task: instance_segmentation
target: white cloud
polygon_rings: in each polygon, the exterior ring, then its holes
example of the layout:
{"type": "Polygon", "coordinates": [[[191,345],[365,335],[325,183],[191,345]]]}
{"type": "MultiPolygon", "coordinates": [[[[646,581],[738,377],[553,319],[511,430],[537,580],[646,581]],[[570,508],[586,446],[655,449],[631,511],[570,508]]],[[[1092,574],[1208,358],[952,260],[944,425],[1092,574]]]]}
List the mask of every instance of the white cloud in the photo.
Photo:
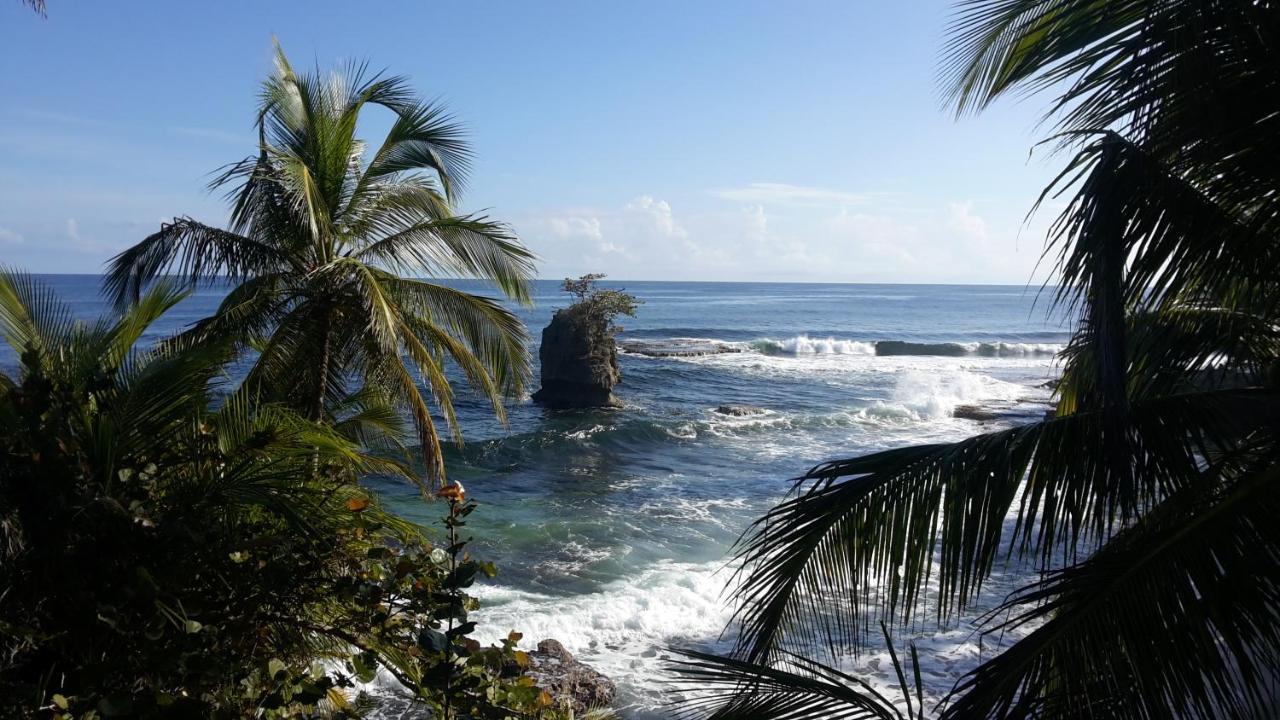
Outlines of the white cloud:
{"type": "Polygon", "coordinates": [[[741,187],[716,190],[712,193],[719,197],[740,202],[763,204],[816,206],[827,205],[858,204],[867,202],[872,196],[868,194],[849,192],[825,188],[793,185],[781,183],[752,183],[741,187]]]}
{"type": "Polygon", "coordinates": [[[556,237],[563,238],[581,237],[596,240],[603,240],[601,225],[599,218],[593,217],[569,216],[565,217],[552,217],[547,219],[550,230],[556,237]]]}
{"type": "Polygon", "coordinates": [[[23,236],[19,233],[8,228],[0,226],[0,244],[21,244],[24,240],[23,236]]]}
{"type": "Polygon", "coordinates": [[[66,223],[66,232],[69,239],[76,243],[83,241],[79,232],[79,227],[75,218],[69,218],[66,223]]]}
{"type": "Polygon", "coordinates": [[[973,212],[973,202],[953,202],[948,204],[948,227],[961,235],[974,240],[985,242],[987,238],[987,228],[985,220],[973,212]]]}
{"type": "Polygon", "coordinates": [[[1017,252],[1017,219],[995,223],[972,201],[873,196],[879,199],[854,206],[844,203],[800,207],[757,202],[683,211],[684,204],[645,194],[614,207],[568,208],[541,213],[517,223],[525,242],[541,254],[543,275],[553,277],[599,271],[620,279],[826,281],[831,282],[1020,282],[1028,279],[1038,252],[1017,252]]]}
{"type": "Polygon", "coordinates": [[[676,222],[671,207],[666,201],[657,199],[648,195],[643,195],[628,203],[624,209],[634,218],[638,218],[640,223],[660,235],[671,238],[682,238],[687,236],[685,229],[676,222]]]}

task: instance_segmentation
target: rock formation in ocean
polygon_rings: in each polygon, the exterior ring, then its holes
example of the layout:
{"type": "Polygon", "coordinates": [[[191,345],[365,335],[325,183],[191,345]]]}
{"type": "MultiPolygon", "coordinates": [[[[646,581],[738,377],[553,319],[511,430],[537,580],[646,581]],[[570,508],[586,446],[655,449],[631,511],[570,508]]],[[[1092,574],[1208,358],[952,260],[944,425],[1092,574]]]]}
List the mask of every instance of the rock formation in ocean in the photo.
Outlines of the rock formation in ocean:
{"type": "Polygon", "coordinates": [[[718,406],[715,410],[718,414],[741,417],[745,416],[765,414],[766,410],[756,406],[740,404],[726,404],[718,406]]]}
{"type": "Polygon", "coordinates": [[[620,316],[633,316],[641,300],[621,290],[601,288],[596,284],[606,276],[600,274],[589,274],[576,279],[566,278],[561,288],[577,299],[571,305],[556,312],[548,326],[544,329],[539,354],[541,365],[541,388],[533,397],[535,402],[554,408],[618,407],[623,404],[612,393],[613,387],[621,381],[616,336],[623,328],[614,322],[620,316]]]}
{"type": "Polygon", "coordinates": [[[571,307],[556,312],[548,326],[543,330],[539,354],[541,369],[541,389],[532,396],[534,401],[551,408],[619,407],[622,403],[611,392],[621,378],[617,357],[616,342],[611,334],[592,331],[587,314],[572,311],[571,307]]]}
{"type": "Polygon", "coordinates": [[[573,708],[575,716],[582,717],[588,710],[609,707],[616,698],[616,687],[612,680],[574,658],[561,643],[553,639],[545,639],[538,643],[537,650],[529,653],[530,663],[529,673],[538,685],[549,693],[559,703],[567,703],[573,708]]]}

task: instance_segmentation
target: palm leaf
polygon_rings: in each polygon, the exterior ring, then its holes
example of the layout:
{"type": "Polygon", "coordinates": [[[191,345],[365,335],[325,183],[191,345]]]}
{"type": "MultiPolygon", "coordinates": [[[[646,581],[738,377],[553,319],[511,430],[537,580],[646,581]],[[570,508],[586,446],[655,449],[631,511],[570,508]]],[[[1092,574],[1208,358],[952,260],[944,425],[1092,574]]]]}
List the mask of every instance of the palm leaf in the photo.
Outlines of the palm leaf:
{"type": "Polygon", "coordinates": [[[742,603],[735,616],[741,627],[740,648],[749,660],[767,660],[784,641],[800,647],[824,646],[835,656],[858,646],[866,611],[876,609],[881,617],[910,616],[918,610],[924,583],[936,571],[939,583],[936,617],[946,619],[976,596],[1006,541],[1019,557],[1036,554],[1043,565],[1051,564],[1056,550],[1101,542],[1160,500],[1198,477],[1199,458],[1239,444],[1248,434],[1276,420],[1275,391],[1252,389],[1184,394],[1134,403],[1117,424],[1113,410],[1082,412],[1049,421],[978,436],[957,443],[904,448],[819,466],[800,479],[797,495],[773,509],[750,528],[736,551],[742,563],[733,596],[742,603]],[[1119,451],[1134,464],[1122,466],[1108,459],[1104,453],[1119,451]],[[1016,524],[1011,534],[1005,531],[1005,518],[1012,514],[1016,524]]]}
{"type": "Polygon", "coordinates": [[[1029,624],[1041,624],[1026,637],[967,675],[957,686],[943,717],[1022,718],[1032,716],[1077,717],[1100,714],[1141,717],[1263,717],[1273,708],[1269,685],[1280,665],[1274,650],[1280,640],[1280,589],[1269,574],[1255,572],[1280,562],[1280,528],[1273,520],[1280,507],[1280,483],[1270,438],[1237,457],[1210,467],[1200,482],[1177,492],[1082,563],[1054,572],[1011,596],[992,616],[1013,615],[990,628],[994,633],[1029,624]]]}

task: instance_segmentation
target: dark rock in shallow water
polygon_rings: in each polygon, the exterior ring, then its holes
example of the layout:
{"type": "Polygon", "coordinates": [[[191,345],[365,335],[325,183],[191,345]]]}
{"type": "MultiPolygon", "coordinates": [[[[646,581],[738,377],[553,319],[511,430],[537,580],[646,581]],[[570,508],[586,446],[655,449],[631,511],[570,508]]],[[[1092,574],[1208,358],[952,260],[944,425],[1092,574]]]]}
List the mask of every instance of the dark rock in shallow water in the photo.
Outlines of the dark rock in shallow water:
{"type": "MultiPolygon", "coordinates": [[[[1001,422],[1021,424],[1045,419],[1046,407],[1053,407],[1038,399],[1023,399],[1016,402],[997,401],[984,405],[969,404],[956,406],[952,413],[953,417],[982,423],[1001,422]]],[[[1046,411],[1051,415],[1053,410],[1046,411]]]]}
{"type": "Polygon", "coordinates": [[[952,414],[955,418],[972,420],[981,422],[985,422],[999,419],[1002,415],[993,409],[975,405],[959,405],[954,409],[952,414]]]}
{"type": "Polygon", "coordinates": [[[616,697],[616,686],[609,678],[577,660],[555,639],[545,639],[538,643],[537,650],[529,653],[530,661],[529,675],[559,703],[568,703],[573,709],[576,716],[581,716],[589,710],[611,706],[616,697]]]}
{"type": "Polygon", "coordinates": [[[579,315],[561,310],[554,315],[552,321],[543,331],[539,354],[541,366],[541,389],[533,395],[533,401],[551,408],[621,407],[622,403],[612,394],[612,389],[621,379],[617,358],[617,349],[612,336],[594,336],[579,315]]]}
{"type": "Polygon", "coordinates": [[[623,344],[621,348],[624,352],[652,357],[693,357],[729,353],[743,352],[741,348],[721,342],[705,340],[685,339],[671,339],[659,341],[630,341],[623,344]]]}
{"type": "Polygon", "coordinates": [[[734,416],[746,416],[764,414],[766,410],[756,406],[732,404],[718,406],[714,411],[720,414],[734,416]]]}

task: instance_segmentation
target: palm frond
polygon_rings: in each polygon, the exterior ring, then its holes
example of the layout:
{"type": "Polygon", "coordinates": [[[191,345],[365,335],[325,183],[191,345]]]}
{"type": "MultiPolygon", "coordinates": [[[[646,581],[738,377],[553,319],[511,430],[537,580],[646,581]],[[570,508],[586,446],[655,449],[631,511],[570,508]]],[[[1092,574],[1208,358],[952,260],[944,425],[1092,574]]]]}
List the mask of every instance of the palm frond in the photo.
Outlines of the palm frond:
{"type": "Polygon", "coordinates": [[[1005,542],[1021,557],[1036,553],[1042,565],[1051,565],[1055,550],[1072,550],[1101,541],[1198,476],[1201,460],[1207,453],[1236,446],[1252,432],[1276,420],[1275,390],[1244,389],[1178,395],[1133,403],[1119,420],[1112,409],[1084,412],[975,437],[957,443],[904,448],[819,466],[801,478],[797,496],[775,507],[751,527],[736,551],[743,563],[733,595],[739,602],[740,648],[749,660],[766,660],[786,641],[802,647],[827,647],[834,656],[858,646],[869,609],[883,618],[909,617],[918,610],[926,581],[936,571],[939,585],[936,615],[943,620],[964,607],[980,590],[1005,542]],[[1107,454],[1118,451],[1133,464],[1120,467],[1107,454]],[[1012,513],[1015,523],[1011,533],[1005,531],[1005,519],[1012,513]]]}
{"type": "Polygon", "coordinates": [[[374,241],[359,250],[355,256],[367,262],[377,262],[406,274],[489,279],[493,281],[507,296],[526,304],[529,300],[529,283],[534,274],[535,256],[519,243],[506,225],[494,222],[482,216],[461,216],[433,217],[435,210],[423,201],[413,206],[405,206],[394,209],[398,215],[419,218],[391,234],[374,241]]]}
{"type": "Polygon", "coordinates": [[[437,103],[400,101],[389,105],[397,112],[397,118],[364,173],[364,181],[377,180],[392,175],[419,170],[430,170],[438,177],[446,197],[452,202],[465,186],[472,155],[464,129],[448,111],[437,103]]]}
{"type": "Polygon", "coordinates": [[[241,235],[202,224],[189,218],[175,218],[173,222],[163,225],[162,229],[111,259],[103,286],[119,308],[137,300],[146,284],[167,271],[173,273],[184,283],[190,285],[220,277],[232,280],[241,280],[261,273],[277,271],[289,267],[289,261],[275,248],[241,235]]]}
{"type": "Polygon", "coordinates": [[[1081,717],[1100,714],[1129,717],[1264,717],[1276,708],[1273,681],[1280,662],[1274,651],[1280,641],[1280,587],[1261,568],[1275,567],[1280,558],[1280,528],[1273,520],[1280,507],[1280,480],[1270,437],[1263,444],[1211,465],[1197,484],[1183,488],[1081,563],[1054,572],[1011,596],[991,617],[1010,616],[989,629],[995,633],[1031,623],[1039,625],[1030,634],[967,675],[952,692],[955,699],[942,714],[947,718],[1081,717]]]}
{"type": "Polygon", "coordinates": [[[673,669],[679,679],[677,688],[688,696],[679,700],[678,717],[713,720],[910,720],[912,712],[903,713],[887,698],[863,680],[806,657],[790,654],[783,656],[780,665],[768,665],[691,650],[675,650],[680,659],[673,662],[673,669]]]}
{"type": "Polygon", "coordinates": [[[69,335],[74,324],[74,317],[70,310],[56,295],[52,290],[29,275],[6,268],[0,268],[0,331],[9,345],[20,358],[28,350],[44,354],[49,353],[59,340],[69,335]]]}

